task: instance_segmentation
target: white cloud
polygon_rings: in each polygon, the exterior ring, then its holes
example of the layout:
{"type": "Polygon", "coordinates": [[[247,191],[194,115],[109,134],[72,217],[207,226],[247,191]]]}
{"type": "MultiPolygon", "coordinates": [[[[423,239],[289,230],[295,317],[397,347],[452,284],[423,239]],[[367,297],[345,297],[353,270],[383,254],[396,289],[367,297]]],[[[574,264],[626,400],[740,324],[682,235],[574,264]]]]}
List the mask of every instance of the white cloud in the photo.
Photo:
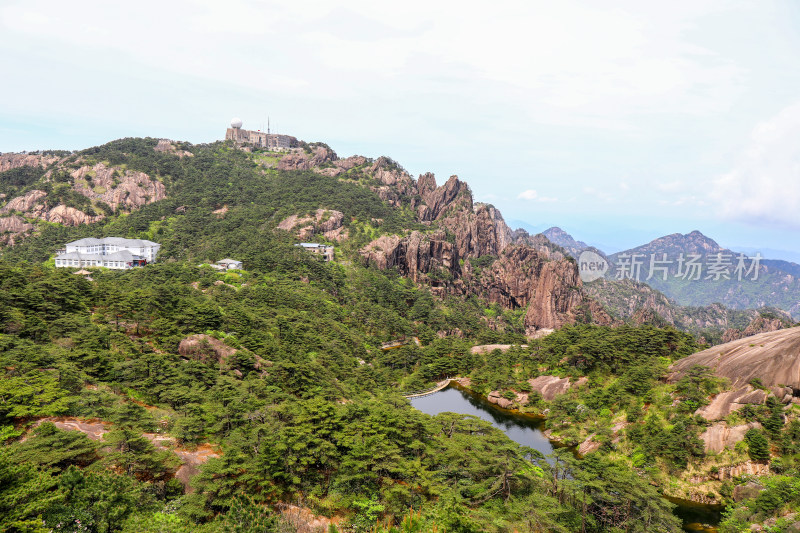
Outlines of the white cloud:
{"type": "Polygon", "coordinates": [[[517,195],[517,199],[528,200],[526,201],[549,202],[556,202],[558,198],[544,196],[540,196],[536,190],[532,189],[527,190],[523,191],[517,195]]]}
{"type": "Polygon", "coordinates": [[[609,203],[615,200],[615,196],[610,193],[609,191],[595,188],[596,187],[585,187],[581,190],[585,195],[589,197],[593,200],[600,200],[606,203],[609,203]]]}
{"type": "Polygon", "coordinates": [[[679,181],[665,182],[661,183],[657,183],[656,186],[660,191],[664,192],[668,192],[672,193],[677,192],[684,190],[685,186],[684,182],[677,180],[679,181]]]}
{"type": "MultiPolygon", "coordinates": [[[[729,8],[717,0],[680,0],[664,5],[618,0],[612,9],[583,0],[557,2],[500,0],[488,11],[485,5],[450,1],[411,0],[400,2],[298,0],[291,2],[232,0],[140,1],[134,11],[124,4],[86,0],[6,0],[0,10],[0,45],[21,55],[41,46],[52,58],[67,62],[124,65],[127,70],[156,69],[168,76],[180,75],[262,91],[266,100],[278,94],[298,98],[319,98],[354,105],[379,96],[447,95],[448,99],[486,109],[509,104],[518,115],[538,123],[587,125],[628,129],[641,112],[704,115],[727,108],[740,91],[742,71],[731,59],[686,40],[686,34],[700,19],[729,8]]],[[[59,78],[59,84],[74,82],[86,90],[85,74],[76,69],[73,80],[59,78]]],[[[28,69],[48,68],[29,60],[28,69]]],[[[424,111],[436,112],[430,104],[424,111]]]]}
{"type": "Polygon", "coordinates": [[[729,172],[715,181],[711,196],[717,202],[719,213],[728,219],[786,225],[800,229],[800,101],[786,108],[770,119],[758,125],[752,133],[749,145],[738,164],[729,172]]]}

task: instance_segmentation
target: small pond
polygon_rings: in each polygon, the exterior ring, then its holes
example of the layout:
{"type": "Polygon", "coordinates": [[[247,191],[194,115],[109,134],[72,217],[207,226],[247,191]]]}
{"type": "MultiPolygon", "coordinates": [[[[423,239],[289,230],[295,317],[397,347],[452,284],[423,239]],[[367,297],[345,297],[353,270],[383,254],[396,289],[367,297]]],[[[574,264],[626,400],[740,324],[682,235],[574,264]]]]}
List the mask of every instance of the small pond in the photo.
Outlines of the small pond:
{"type": "MultiPolygon", "coordinates": [[[[554,446],[543,434],[544,420],[518,414],[502,409],[482,398],[454,386],[450,386],[434,394],[409,400],[412,406],[428,415],[435,415],[444,412],[451,412],[476,416],[490,423],[502,431],[511,439],[519,444],[533,448],[547,455],[553,452],[554,446]]],[[[718,524],[720,519],[720,511],[712,507],[681,500],[671,499],[676,505],[675,514],[682,519],[686,531],[716,532],[714,525],[718,524]]]]}

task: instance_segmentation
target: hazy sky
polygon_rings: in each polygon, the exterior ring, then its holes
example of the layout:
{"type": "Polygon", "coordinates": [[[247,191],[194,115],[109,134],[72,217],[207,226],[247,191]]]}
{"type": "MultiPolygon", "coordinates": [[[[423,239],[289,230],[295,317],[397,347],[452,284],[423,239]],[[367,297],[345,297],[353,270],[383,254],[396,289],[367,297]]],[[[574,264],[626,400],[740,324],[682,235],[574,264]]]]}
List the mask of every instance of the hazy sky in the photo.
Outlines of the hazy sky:
{"type": "Polygon", "coordinates": [[[641,244],[664,234],[698,229],[727,246],[780,250],[766,254],[800,260],[800,37],[800,3],[789,1],[544,1],[448,2],[407,0],[403,2],[347,1],[109,1],[3,0],[0,4],[0,151],[87,147],[125,136],[167,137],[199,143],[221,139],[231,117],[240,116],[246,128],[262,129],[268,115],[277,129],[305,140],[325,141],[341,155],[392,156],[415,175],[433,170],[441,182],[456,173],[472,186],[476,199],[496,204],[513,227],[523,222],[538,230],[554,224],[610,251],[641,244]]]}

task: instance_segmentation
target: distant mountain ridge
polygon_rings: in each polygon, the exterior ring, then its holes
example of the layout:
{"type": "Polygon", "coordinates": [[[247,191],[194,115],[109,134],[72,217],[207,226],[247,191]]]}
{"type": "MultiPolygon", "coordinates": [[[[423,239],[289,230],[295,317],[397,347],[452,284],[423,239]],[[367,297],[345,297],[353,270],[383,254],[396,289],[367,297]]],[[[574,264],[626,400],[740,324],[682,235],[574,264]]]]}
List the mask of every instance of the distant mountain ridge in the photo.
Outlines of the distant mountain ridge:
{"type": "MultiPolygon", "coordinates": [[[[610,281],[625,279],[646,284],[662,293],[679,305],[699,307],[720,303],[732,309],[775,308],[787,312],[795,319],[800,319],[800,265],[788,261],[763,258],[755,260],[750,256],[724,248],[711,238],[696,230],[686,234],[675,233],[661,237],[643,245],[606,256],[612,265],[607,276],[610,281]],[[689,273],[688,261],[693,261],[694,265],[689,273]],[[758,272],[755,271],[754,263],[758,263],[758,272]]],[[[559,244],[576,257],[583,251],[582,243],[559,228],[551,228],[549,232],[559,244]]],[[[606,299],[593,290],[592,295],[606,304],[606,299]]]]}
{"type": "MultiPolygon", "coordinates": [[[[718,302],[733,309],[773,307],[789,312],[795,319],[800,318],[800,280],[797,276],[778,267],[785,263],[752,257],[721,247],[717,242],[698,231],[693,231],[687,234],[673,234],[656,239],[644,245],[608,256],[609,260],[617,266],[616,271],[610,270],[617,278],[632,274],[630,267],[637,259],[641,262],[638,280],[646,283],[667,295],[681,305],[700,306],[718,302]]],[[[785,268],[794,271],[800,267],[787,262],[785,268]]]]}

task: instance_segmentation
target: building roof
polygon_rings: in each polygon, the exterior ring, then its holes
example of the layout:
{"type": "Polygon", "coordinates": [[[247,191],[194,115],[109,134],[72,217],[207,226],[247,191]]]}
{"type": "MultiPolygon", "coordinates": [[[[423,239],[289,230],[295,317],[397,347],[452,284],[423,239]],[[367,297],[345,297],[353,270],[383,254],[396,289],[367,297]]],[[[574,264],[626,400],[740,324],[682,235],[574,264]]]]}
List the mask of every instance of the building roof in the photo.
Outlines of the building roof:
{"type": "Polygon", "coordinates": [[[99,239],[93,238],[84,238],[66,244],[69,246],[90,246],[106,244],[127,246],[132,247],[161,246],[159,244],[148,240],[140,239],[129,239],[118,237],[107,237],[99,239]]]}
{"type": "Polygon", "coordinates": [[[329,247],[331,245],[327,245],[318,243],[300,243],[296,246],[300,246],[306,248],[308,248],[329,247]]]}
{"type": "Polygon", "coordinates": [[[217,263],[215,264],[233,264],[242,263],[241,261],[228,258],[215,262],[217,263]]]}
{"type": "Polygon", "coordinates": [[[121,261],[128,262],[137,259],[144,259],[143,257],[134,254],[127,250],[124,250],[105,255],[99,254],[82,254],[78,252],[70,252],[56,255],[56,259],[82,260],[105,261],[121,261]]]}

